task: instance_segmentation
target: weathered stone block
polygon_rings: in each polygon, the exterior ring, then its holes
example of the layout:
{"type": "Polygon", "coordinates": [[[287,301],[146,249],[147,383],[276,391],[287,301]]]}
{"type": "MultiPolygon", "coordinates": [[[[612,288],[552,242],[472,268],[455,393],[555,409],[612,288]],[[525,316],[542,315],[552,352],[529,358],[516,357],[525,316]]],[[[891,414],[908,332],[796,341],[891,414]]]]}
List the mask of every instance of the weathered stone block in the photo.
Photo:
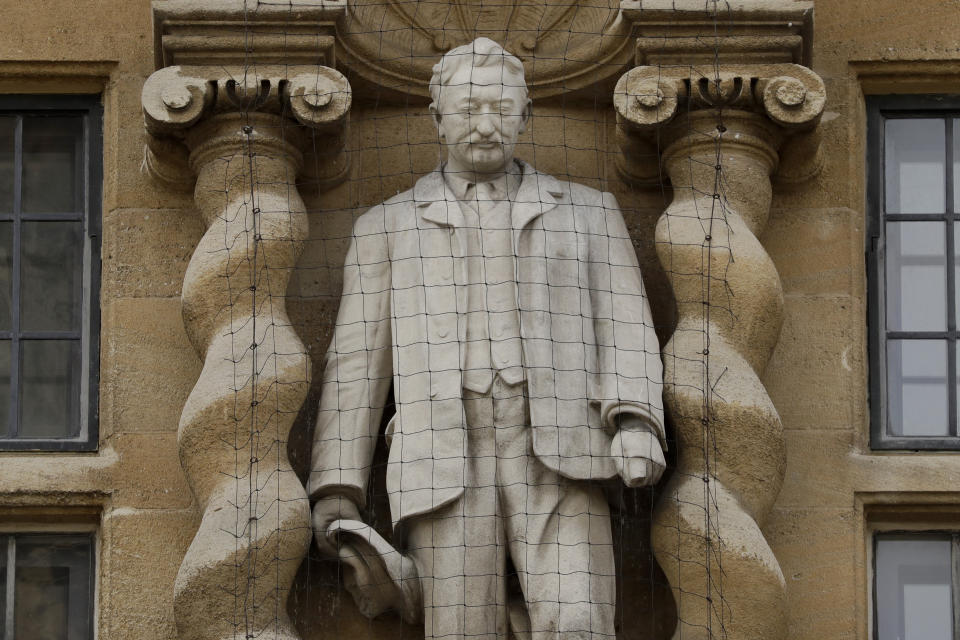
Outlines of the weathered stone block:
{"type": "Polygon", "coordinates": [[[864,543],[857,536],[859,515],[852,508],[822,509],[779,509],[774,509],[764,530],[779,561],[786,579],[789,608],[789,638],[794,639],[815,637],[852,639],[856,637],[851,621],[852,613],[858,608],[856,576],[850,561],[857,555],[857,546],[864,543]]]}
{"type": "Polygon", "coordinates": [[[863,279],[863,238],[862,215],[849,209],[792,209],[778,211],[772,216],[770,224],[762,239],[779,272],[786,296],[797,294],[822,295],[856,295],[861,290],[863,279]]]}
{"type": "Polygon", "coordinates": [[[183,404],[199,374],[201,364],[184,331],[179,298],[126,298],[107,302],[102,312],[101,373],[101,438],[120,432],[162,432],[175,433],[183,404]]]}
{"type": "Polygon", "coordinates": [[[136,509],[128,507],[114,507],[105,512],[102,522],[103,545],[101,554],[99,603],[101,635],[116,640],[169,640],[176,637],[173,615],[173,595],[171,586],[196,526],[196,514],[190,509],[136,509]]]}
{"type": "Polygon", "coordinates": [[[850,430],[862,427],[863,399],[856,393],[865,383],[863,352],[864,329],[860,323],[862,308],[858,300],[844,295],[791,295],[785,297],[785,319],[778,344],[771,357],[763,378],[783,422],[785,430],[824,429],[850,430]]]}
{"type": "Polygon", "coordinates": [[[102,277],[102,297],[107,298],[179,297],[187,264],[193,251],[203,232],[199,215],[192,209],[117,209],[106,214],[103,220],[102,277]]]}
{"type": "Polygon", "coordinates": [[[180,464],[175,433],[131,433],[114,435],[110,443],[111,449],[115,451],[118,461],[111,469],[110,483],[113,506],[149,509],[186,509],[192,504],[193,498],[180,464]]]}

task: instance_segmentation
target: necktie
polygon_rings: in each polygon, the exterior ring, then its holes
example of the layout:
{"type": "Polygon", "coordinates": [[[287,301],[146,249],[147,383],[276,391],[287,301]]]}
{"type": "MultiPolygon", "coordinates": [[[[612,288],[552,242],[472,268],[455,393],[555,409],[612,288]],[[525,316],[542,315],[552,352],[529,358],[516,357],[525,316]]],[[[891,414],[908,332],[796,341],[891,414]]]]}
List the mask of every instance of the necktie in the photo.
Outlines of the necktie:
{"type": "Polygon", "coordinates": [[[479,206],[480,228],[486,290],[487,331],[490,347],[490,360],[493,369],[509,384],[517,384],[523,379],[515,266],[510,202],[506,197],[506,179],[502,183],[481,183],[477,185],[477,195],[479,206]]]}

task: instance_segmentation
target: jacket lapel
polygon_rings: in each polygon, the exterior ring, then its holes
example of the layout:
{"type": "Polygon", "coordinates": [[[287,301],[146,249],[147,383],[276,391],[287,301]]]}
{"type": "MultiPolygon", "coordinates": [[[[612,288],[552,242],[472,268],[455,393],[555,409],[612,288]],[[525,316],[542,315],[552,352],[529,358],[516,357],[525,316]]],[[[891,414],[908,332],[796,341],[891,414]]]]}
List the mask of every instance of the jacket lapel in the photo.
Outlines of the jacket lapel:
{"type": "MultiPolygon", "coordinates": [[[[522,181],[512,208],[513,229],[521,230],[532,220],[557,206],[557,198],[563,193],[558,180],[552,176],[540,172],[521,160],[520,164],[523,170],[522,181]]],[[[438,167],[416,182],[414,189],[414,201],[420,216],[424,220],[440,226],[461,227],[464,222],[459,202],[443,179],[442,168],[438,167]]]]}
{"type": "Polygon", "coordinates": [[[413,192],[414,198],[414,203],[421,218],[439,226],[459,227],[464,225],[464,221],[459,203],[443,179],[441,167],[437,167],[434,171],[426,175],[416,182],[413,192]]]}
{"type": "Polygon", "coordinates": [[[562,195],[562,190],[558,181],[552,176],[541,173],[525,162],[520,162],[523,169],[523,178],[515,201],[512,210],[512,218],[513,228],[517,231],[524,229],[533,219],[555,208],[558,204],[556,198],[562,195]]]}
{"type": "MultiPolygon", "coordinates": [[[[424,230],[419,234],[420,250],[421,256],[428,255],[433,256],[452,255],[454,273],[450,274],[449,285],[455,288],[456,308],[466,309],[466,292],[464,287],[455,284],[466,282],[466,265],[464,259],[464,245],[460,234],[456,230],[463,227],[465,223],[459,202],[443,178],[441,167],[439,167],[416,182],[413,191],[414,202],[418,215],[418,229],[424,230]],[[427,230],[436,226],[447,229],[450,233],[427,230]]],[[[428,286],[424,290],[424,312],[428,309],[445,308],[446,287],[428,286]]],[[[458,323],[458,334],[462,348],[464,336],[459,334],[466,329],[464,323],[458,323]]]]}

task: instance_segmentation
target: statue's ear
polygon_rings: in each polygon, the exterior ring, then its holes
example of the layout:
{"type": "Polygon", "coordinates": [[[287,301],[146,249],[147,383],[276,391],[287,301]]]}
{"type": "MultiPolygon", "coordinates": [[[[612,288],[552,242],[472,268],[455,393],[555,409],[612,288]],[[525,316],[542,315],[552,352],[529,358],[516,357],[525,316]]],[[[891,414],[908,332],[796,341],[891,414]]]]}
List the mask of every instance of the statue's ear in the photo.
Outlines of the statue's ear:
{"type": "Polygon", "coordinates": [[[525,132],[529,123],[532,113],[532,100],[528,99],[527,100],[523,110],[522,116],[522,120],[521,125],[519,131],[521,134],[525,132]]]}
{"type": "Polygon", "coordinates": [[[431,115],[438,130],[438,134],[442,136],[440,132],[441,114],[437,106],[436,102],[431,102],[428,108],[431,115]]]}

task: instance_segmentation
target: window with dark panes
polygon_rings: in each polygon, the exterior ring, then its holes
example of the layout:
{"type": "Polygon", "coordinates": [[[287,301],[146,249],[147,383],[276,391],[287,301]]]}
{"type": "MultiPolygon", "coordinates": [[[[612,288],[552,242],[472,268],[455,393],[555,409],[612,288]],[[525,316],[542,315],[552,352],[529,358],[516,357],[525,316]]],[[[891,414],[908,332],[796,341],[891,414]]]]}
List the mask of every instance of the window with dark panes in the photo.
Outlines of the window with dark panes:
{"type": "Polygon", "coordinates": [[[871,444],[874,449],[960,449],[960,424],[958,420],[958,315],[960,236],[960,97],[928,96],[920,97],[890,96],[868,98],[868,257],[870,310],[871,402],[871,444]]]}
{"type": "Polygon", "coordinates": [[[101,108],[96,97],[0,96],[0,449],[96,449],[97,440],[97,415],[99,240],[101,163],[101,108]]]}
{"type": "Polygon", "coordinates": [[[874,637],[879,640],[956,640],[955,621],[957,615],[958,573],[956,568],[960,538],[956,533],[891,533],[876,535],[874,549],[874,637]]]}
{"type": "Polygon", "coordinates": [[[93,640],[94,586],[94,551],[92,534],[0,534],[0,615],[0,640],[93,640]]]}

